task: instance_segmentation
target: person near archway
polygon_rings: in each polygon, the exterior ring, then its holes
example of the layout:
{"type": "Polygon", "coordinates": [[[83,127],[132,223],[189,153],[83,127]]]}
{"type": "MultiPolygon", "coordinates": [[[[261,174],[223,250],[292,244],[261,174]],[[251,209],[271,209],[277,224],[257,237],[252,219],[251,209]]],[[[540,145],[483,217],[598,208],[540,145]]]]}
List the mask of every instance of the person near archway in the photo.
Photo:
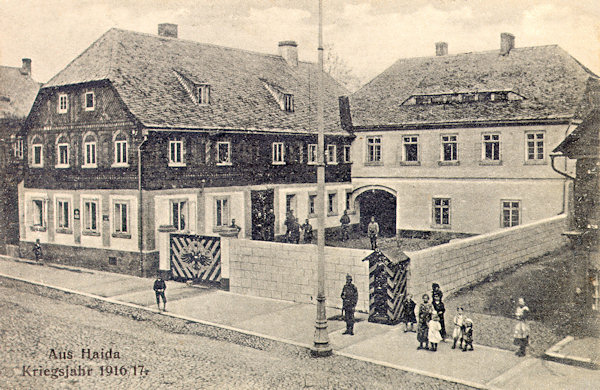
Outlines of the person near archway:
{"type": "Polygon", "coordinates": [[[377,249],[377,239],[379,232],[379,226],[377,222],[376,223],[375,218],[373,215],[370,222],[368,226],[367,231],[370,241],[371,246],[371,250],[373,250],[377,249]]]}
{"type": "Polygon", "coordinates": [[[344,210],[342,217],[340,218],[341,228],[341,241],[345,241],[349,239],[350,222],[350,218],[348,215],[347,210],[344,210]]]}

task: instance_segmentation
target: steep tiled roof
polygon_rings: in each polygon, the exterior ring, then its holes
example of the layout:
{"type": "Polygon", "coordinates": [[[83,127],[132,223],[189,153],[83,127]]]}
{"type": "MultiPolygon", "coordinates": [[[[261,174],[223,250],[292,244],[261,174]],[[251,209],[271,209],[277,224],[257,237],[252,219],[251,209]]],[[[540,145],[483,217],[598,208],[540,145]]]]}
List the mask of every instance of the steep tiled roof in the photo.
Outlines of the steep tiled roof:
{"type": "Polygon", "coordinates": [[[23,118],[27,116],[35,99],[41,84],[33,80],[30,75],[21,73],[21,68],[0,66],[0,118],[23,118]]]}
{"type": "MultiPolygon", "coordinates": [[[[258,129],[271,131],[316,132],[316,96],[318,69],[315,64],[302,62],[295,68],[290,67],[282,57],[184,40],[115,29],[111,29],[47,83],[44,87],[54,87],[105,79],[110,80],[131,112],[140,122],[149,127],[258,129]],[[294,95],[295,111],[290,113],[280,109],[279,104],[265,87],[264,80],[281,88],[294,95]],[[193,103],[188,84],[192,82],[210,84],[210,105],[200,105],[193,103]]],[[[338,96],[347,94],[346,90],[326,74],[324,78],[325,101],[325,131],[345,134],[339,123],[338,96]]]]}
{"type": "Polygon", "coordinates": [[[557,45],[512,49],[508,55],[501,55],[499,51],[491,51],[419,58],[401,59],[351,96],[352,121],[355,126],[367,126],[483,121],[526,120],[561,118],[569,118],[573,116],[582,98],[588,78],[598,78],[557,45]],[[409,97],[418,95],[473,92],[478,91],[511,91],[524,97],[524,100],[417,105],[402,105],[409,97]]]}

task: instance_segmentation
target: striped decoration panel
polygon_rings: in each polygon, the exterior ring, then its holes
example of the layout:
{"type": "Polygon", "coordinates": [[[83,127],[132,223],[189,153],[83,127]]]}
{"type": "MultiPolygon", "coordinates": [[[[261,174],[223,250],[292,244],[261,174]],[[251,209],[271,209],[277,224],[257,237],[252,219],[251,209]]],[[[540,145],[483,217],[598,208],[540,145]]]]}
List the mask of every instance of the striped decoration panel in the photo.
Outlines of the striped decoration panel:
{"type": "Polygon", "coordinates": [[[396,324],[401,321],[402,315],[403,302],[406,295],[408,276],[408,267],[411,260],[406,257],[400,261],[396,261],[388,259],[381,251],[376,251],[366,258],[369,262],[369,321],[374,322],[390,324],[396,324]]]}
{"type": "Polygon", "coordinates": [[[198,282],[206,282],[213,283],[220,282],[221,278],[221,262],[220,237],[179,234],[170,234],[170,255],[171,271],[174,278],[182,280],[192,280],[198,282]]]}

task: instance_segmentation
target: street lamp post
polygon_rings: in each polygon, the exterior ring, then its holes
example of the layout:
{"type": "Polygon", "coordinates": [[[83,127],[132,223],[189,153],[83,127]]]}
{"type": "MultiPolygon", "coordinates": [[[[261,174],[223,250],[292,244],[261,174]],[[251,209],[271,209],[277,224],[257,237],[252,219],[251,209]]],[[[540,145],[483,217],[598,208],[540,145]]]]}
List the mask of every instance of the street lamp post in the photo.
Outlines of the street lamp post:
{"type": "Polygon", "coordinates": [[[323,64],[322,9],[322,0],[319,1],[318,67],[319,65],[318,78],[317,107],[318,134],[317,161],[317,217],[317,263],[318,284],[317,297],[317,308],[314,338],[314,343],[310,353],[316,357],[330,356],[332,352],[327,331],[327,321],[325,305],[325,268],[324,264],[325,256],[325,174],[324,147],[324,129],[323,106],[323,72],[324,68],[323,64]]]}

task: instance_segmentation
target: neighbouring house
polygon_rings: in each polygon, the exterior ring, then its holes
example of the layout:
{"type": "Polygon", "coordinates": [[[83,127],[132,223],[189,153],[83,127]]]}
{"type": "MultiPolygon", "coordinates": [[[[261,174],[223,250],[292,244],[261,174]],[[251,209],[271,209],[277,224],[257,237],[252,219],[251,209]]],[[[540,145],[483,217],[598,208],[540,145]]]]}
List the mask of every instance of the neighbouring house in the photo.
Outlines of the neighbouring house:
{"type": "Polygon", "coordinates": [[[600,250],[599,246],[600,224],[600,109],[594,109],[573,132],[568,135],[553,151],[561,156],[565,156],[571,159],[576,159],[576,174],[574,182],[574,210],[575,229],[564,233],[572,239],[574,252],[576,258],[573,266],[577,278],[575,287],[580,289],[584,295],[586,307],[595,311],[600,311],[600,250]]]}
{"type": "Polygon", "coordinates": [[[32,78],[31,71],[31,59],[23,58],[21,67],[0,66],[0,253],[6,253],[6,245],[18,245],[19,237],[18,198],[18,184],[23,178],[23,164],[24,146],[21,128],[27,116],[41,85],[32,78]]]}
{"type": "MultiPolygon", "coordinates": [[[[160,24],[157,35],[110,29],[41,88],[27,121],[27,166],[24,184],[20,191],[21,249],[26,251],[39,238],[48,257],[57,261],[128,273],[148,273],[169,269],[169,233],[215,235],[228,228],[235,218],[241,237],[260,239],[266,231],[284,235],[286,214],[289,210],[302,224],[307,217],[316,228],[316,97],[319,71],[316,64],[299,61],[295,41],[279,42],[279,55],[265,54],[179,39],[176,24],[160,24]],[[275,218],[264,218],[271,208],[275,218]]],[[[350,196],[350,145],[354,136],[340,126],[338,97],[348,92],[329,76],[324,74],[327,226],[336,226],[350,196]]]]}
{"type": "MultiPolygon", "coordinates": [[[[531,222],[563,213],[567,202],[568,180],[551,169],[549,154],[579,122],[583,97],[588,87],[598,85],[598,77],[557,45],[517,48],[513,34],[502,33],[500,50],[449,55],[447,42],[436,43],[436,56],[401,59],[350,96],[350,107],[345,116],[356,136],[352,146],[352,180],[354,191],[351,200],[360,204],[362,223],[373,215],[378,219],[382,229],[397,233],[404,231],[438,231],[477,234],[531,222]]],[[[571,166],[564,160],[562,170],[571,170],[571,166]]]]}

